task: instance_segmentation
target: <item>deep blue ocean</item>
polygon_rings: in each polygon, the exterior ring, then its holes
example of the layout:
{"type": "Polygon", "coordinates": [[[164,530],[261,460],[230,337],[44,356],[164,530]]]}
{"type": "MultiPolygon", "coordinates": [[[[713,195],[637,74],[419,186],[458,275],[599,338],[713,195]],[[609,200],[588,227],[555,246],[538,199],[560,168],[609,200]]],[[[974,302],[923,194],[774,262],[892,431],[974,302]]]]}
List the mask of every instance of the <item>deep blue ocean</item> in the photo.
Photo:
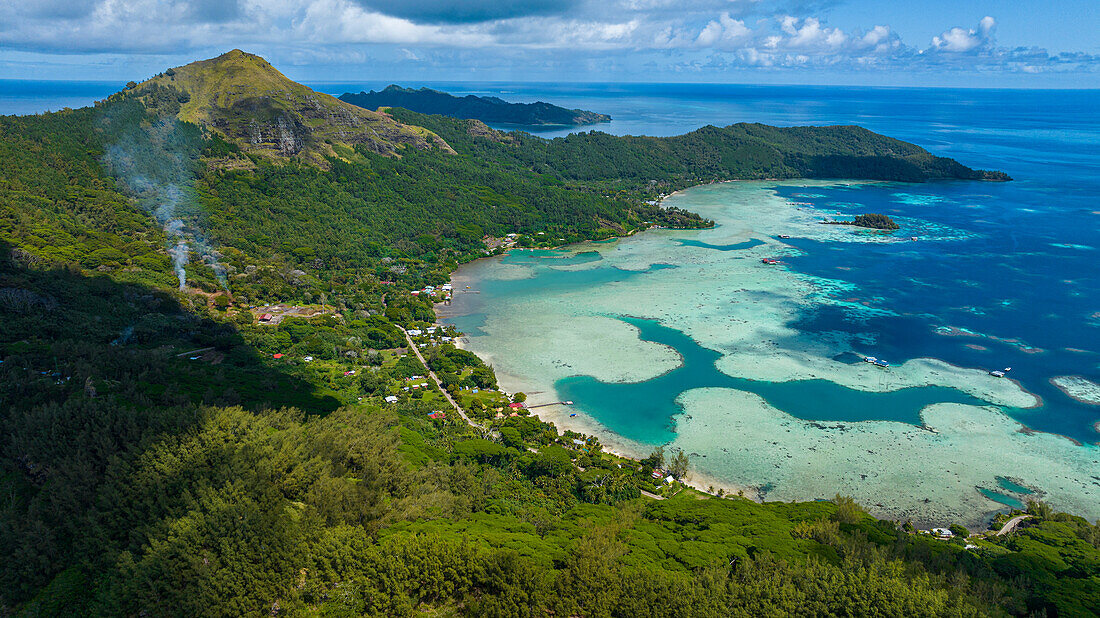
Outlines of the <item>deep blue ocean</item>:
{"type": "MultiPolygon", "coordinates": [[[[788,260],[793,270],[855,283],[859,288],[844,299],[895,312],[894,317],[852,316],[843,309],[824,304],[796,325],[802,331],[874,332],[877,338],[863,351],[895,363],[918,357],[938,358],[955,365],[993,370],[1011,367],[1010,376],[1044,401],[1039,409],[1009,412],[1030,428],[1065,435],[1086,443],[1100,440],[1093,425],[1100,417],[1100,408],[1073,401],[1048,381],[1054,376],[1079,375],[1100,383],[1100,209],[1086,187],[1090,179],[1071,176],[1063,169],[1065,192],[1034,177],[1008,183],[936,182],[932,202],[921,188],[895,185],[814,190],[813,197],[791,197],[851,216],[863,212],[881,212],[893,216],[928,220],[967,232],[966,240],[936,243],[933,251],[913,243],[866,243],[845,247],[803,239],[790,240],[805,254],[788,260]]],[[[783,187],[779,194],[800,193],[783,187]]]]}
{"type": "MultiPolygon", "coordinates": [[[[581,128],[620,134],[676,135],[705,125],[756,122],[778,125],[855,124],[914,143],[975,168],[1004,170],[1015,179],[1007,183],[945,182],[927,184],[816,188],[810,196],[794,188],[779,188],[791,200],[812,202],[816,208],[850,214],[876,212],[928,221],[966,232],[966,240],[923,246],[919,243],[824,243],[796,238],[788,241],[805,253],[786,262],[797,271],[856,284],[855,301],[891,311],[897,315],[870,318],[825,305],[801,318],[800,330],[874,332],[879,335],[863,351],[896,363],[919,357],[935,357],[963,367],[1012,368],[1010,375],[1045,401],[1040,409],[1020,412],[1018,418],[1032,429],[1057,433],[1088,443],[1100,440],[1094,425],[1100,417],[1100,408],[1072,400],[1048,381],[1053,376],[1078,375],[1100,383],[1100,92],[1063,91],[660,84],[488,84],[435,82],[401,84],[432,87],[458,94],[492,95],[519,102],[539,100],[611,114],[613,122],[581,128]]],[[[120,88],[120,84],[97,82],[24,82],[0,80],[0,113],[26,113],[85,105],[120,88]]],[[[310,83],[315,89],[333,94],[382,88],[386,83],[310,83]]],[[[569,132],[559,128],[532,132],[551,138],[569,132]]]]}

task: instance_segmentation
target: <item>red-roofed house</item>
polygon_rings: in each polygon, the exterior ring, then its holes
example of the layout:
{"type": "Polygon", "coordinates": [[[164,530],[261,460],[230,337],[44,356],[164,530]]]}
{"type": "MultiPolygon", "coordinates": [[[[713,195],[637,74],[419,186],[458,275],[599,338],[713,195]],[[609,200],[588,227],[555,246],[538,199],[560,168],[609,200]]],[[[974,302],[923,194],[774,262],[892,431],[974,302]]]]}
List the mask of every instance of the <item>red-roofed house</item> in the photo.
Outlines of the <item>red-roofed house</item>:
{"type": "Polygon", "coordinates": [[[277,353],[273,355],[273,358],[278,359],[282,358],[285,355],[281,353],[277,353]]]}

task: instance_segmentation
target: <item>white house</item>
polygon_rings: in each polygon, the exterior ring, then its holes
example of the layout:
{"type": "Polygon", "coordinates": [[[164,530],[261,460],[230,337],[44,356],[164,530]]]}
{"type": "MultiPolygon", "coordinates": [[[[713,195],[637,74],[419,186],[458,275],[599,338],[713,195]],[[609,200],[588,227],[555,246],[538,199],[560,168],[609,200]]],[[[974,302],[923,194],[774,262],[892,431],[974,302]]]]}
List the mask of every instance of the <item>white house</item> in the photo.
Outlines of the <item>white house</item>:
{"type": "Polygon", "coordinates": [[[384,398],[384,401],[388,403],[397,403],[398,399],[398,397],[394,395],[391,395],[384,398]]]}

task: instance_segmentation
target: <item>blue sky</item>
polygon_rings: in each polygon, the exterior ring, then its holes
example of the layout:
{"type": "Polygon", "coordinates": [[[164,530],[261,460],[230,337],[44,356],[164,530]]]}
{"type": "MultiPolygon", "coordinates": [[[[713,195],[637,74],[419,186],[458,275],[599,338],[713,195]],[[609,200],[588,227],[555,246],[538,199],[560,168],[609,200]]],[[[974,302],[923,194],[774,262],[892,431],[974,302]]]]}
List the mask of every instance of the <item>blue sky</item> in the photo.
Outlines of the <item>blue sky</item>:
{"type": "Polygon", "coordinates": [[[905,85],[985,87],[1100,88],[1100,0],[693,0],[465,0],[0,0],[0,78],[111,80],[140,79],[169,67],[239,48],[265,56],[291,78],[306,81],[421,83],[435,81],[593,81],[905,85]]]}

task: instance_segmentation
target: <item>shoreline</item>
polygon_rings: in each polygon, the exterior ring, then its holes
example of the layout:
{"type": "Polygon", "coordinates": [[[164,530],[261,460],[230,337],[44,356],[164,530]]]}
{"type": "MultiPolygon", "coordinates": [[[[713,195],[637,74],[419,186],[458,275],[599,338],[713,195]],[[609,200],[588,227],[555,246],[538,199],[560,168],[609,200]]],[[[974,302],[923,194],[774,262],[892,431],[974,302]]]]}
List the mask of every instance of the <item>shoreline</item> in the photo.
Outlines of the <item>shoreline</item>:
{"type": "MultiPolygon", "coordinates": [[[[605,428],[596,420],[586,416],[586,421],[571,421],[568,413],[561,404],[545,406],[529,413],[541,421],[552,424],[558,436],[563,436],[566,430],[599,437],[602,451],[611,455],[638,463],[648,455],[643,445],[634,443],[605,428]]],[[[684,485],[701,492],[718,497],[716,493],[711,493],[708,489],[722,490],[725,496],[738,496],[759,503],[764,502],[760,487],[738,483],[693,469],[686,479],[680,480],[684,485]]],[[[536,387],[511,374],[497,372],[498,384],[503,392],[524,392],[528,397],[528,402],[539,404],[560,401],[561,397],[552,386],[547,390],[536,387]]],[[[456,347],[469,351],[466,342],[466,336],[461,336],[455,342],[456,347]]],[[[477,355],[490,366],[493,356],[482,354],[477,355]]],[[[677,351],[682,363],[682,355],[677,351]]]]}
{"type": "MultiPolygon", "coordinates": [[[[648,455],[651,445],[634,444],[608,430],[595,419],[577,417],[571,418],[567,415],[573,411],[560,406],[554,406],[531,412],[543,421],[553,423],[560,436],[566,430],[579,432],[599,437],[608,453],[634,461],[638,460],[648,455]]],[[[711,485],[716,489],[722,489],[733,495],[744,492],[743,497],[759,502],[767,500],[767,494],[762,493],[761,488],[767,485],[753,485],[724,480],[714,473],[707,473],[693,470],[684,484],[705,493],[711,485]]],[[[759,184],[779,183],[810,187],[817,186],[831,186],[839,184],[877,184],[882,181],[824,181],[809,179],[788,179],[756,180],[748,181],[737,179],[707,183],[702,183],[672,192],[663,199],[682,194],[688,190],[707,186],[737,183],[750,184],[759,184]]],[[[510,390],[521,390],[532,395],[530,403],[546,403],[560,399],[553,387],[548,387],[544,384],[538,385],[517,376],[501,374],[499,383],[510,390]]],[[[1037,394],[1027,391],[1014,379],[1007,380],[1015,385],[1015,389],[1027,397],[1026,403],[1019,398],[1012,397],[998,404],[990,404],[994,407],[1020,407],[1024,409],[1033,409],[1043,405],[1043,401],[1037,394]],[[1015,398],[1017,405],[1006,405],[1015,398]]],[[[972,518],[968,517],[972,522],[980,518],[987,521],[1003,508],[990,509],[984,504],[974,510],[972,518]]],[[[443,319],[455,318],[467,314],[478,313],[477,309],[471,308],[461,311],[455,311],[448,307],[446,311],[436,313],[443,319]]],[[[802,500],[813,500],[831,496],[834,492],[830,484],[827,491],[813,492],[802,495],[802,500]]],[[[870,506],[868,511],[877,512],[879,517],[896,518],[896,512],[888,509],[886,511],[870,506]]],[[[582,251],[591,241],[559,246],[567,250],[582,251]]],[[[626,235],[602,241],[599,244],[613,244],[618,241],[634,236],[642,229],[626,235]]],[[[463,281],[462,285],[469,283],[474,277],[464,277],[456,270],[452,275],[452,281],[463,281]]],[[[968,369],[937,359],[928,359],[943,364],[942,368],[959,369],[968,369]]],[[[921,416],[922,425],[916,428],[929,431],[923,410],[921,416]]],[[[995,389],[988,395],[996,395],[996,400],[1001,400],[1006,394],[995,392],[1001,389],[995,389]]],[[[955,502],[948,500],[944,503],[946,509],[958,508],[955,502]]],[[[469,349],[469,339],[455,342],[465,349],[469,349]]],[[[927,523],[944,523],[934,515],[927,519],[927,523]]],[[[623,315],[631,315],[631,311],[637,314],[637,309],[631,310],[628,305],[624,307],[623,315]]],[[[884,390],[900,390],[906,386],[895,386],[884,390]]],[[[856,386],[860,390],[879,391],[875,388],[860,388],[856,386]]],[[[695,455],[695,462],[702,462],[701,455],[695,455]]],[[[874,501],[864,496],[863,501],[869,504],[874,501]]],[[[478,354],[491,363],[493,358],[478,354]]],[[[548,376],[558,376],[557,372],[550,372],[548,376]]],[[[729,479],[731,475],[721,474],[724,479],[729,479]]],[[[791,496],[780,496],[784,501],[791,496]]],[[[970,368],[976,371],[985,371],[979,368],[970,368]]],[[[958,389],[969,393],[971,389],[958,389]]],[[[687,445],[685,451],[694,449],[687,445]]],[[[1066,437],[1059,434],[1049,434],[1061,437],[1066,437]]],[[[666,228],[647,228],[651,229],[668,229],[666,228]]],[[[841,493],[847,491],[841,487],[841,493]]],[[[970,500],[959,504],[968,504],[970,500]]],[[[707,213],[706,209],[699,212],[707,213]]],[[[474,260],[471,264],[478,262],[474,260]]]]}

